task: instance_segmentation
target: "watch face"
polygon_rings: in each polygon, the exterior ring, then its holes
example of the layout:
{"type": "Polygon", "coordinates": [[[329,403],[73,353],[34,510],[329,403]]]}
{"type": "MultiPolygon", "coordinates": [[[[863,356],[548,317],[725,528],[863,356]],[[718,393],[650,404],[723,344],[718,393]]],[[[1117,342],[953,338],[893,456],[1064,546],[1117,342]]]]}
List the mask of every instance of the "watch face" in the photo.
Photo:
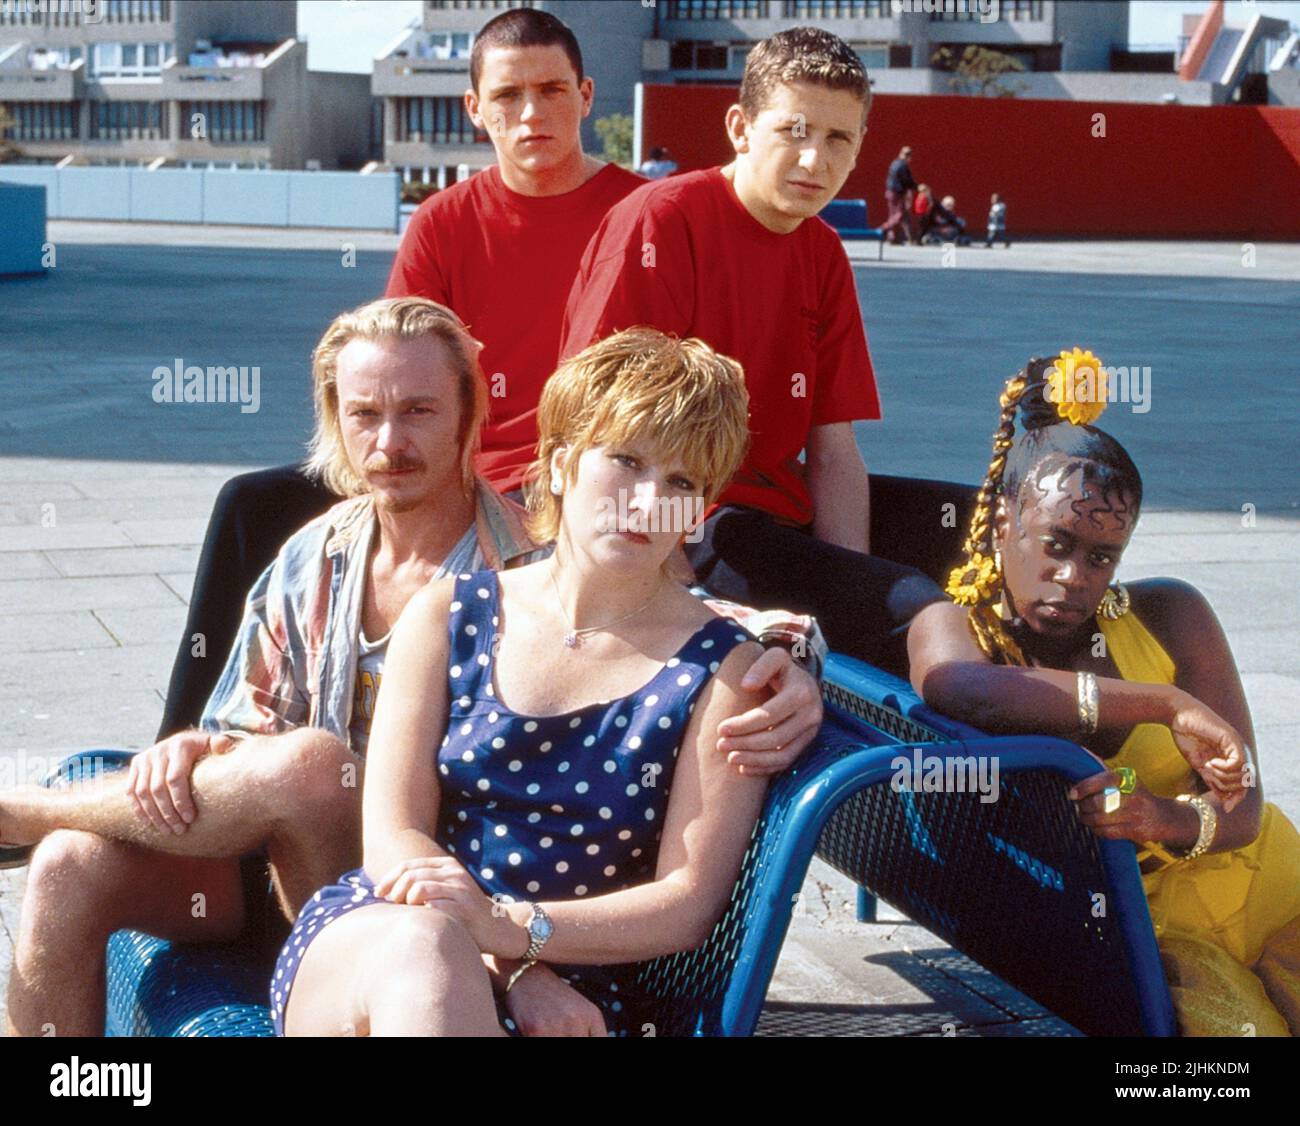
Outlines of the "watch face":
{"type": "Polygon", "coordinates": [[[549,938],[553,931],[553,925],[550,919],[544,916],[538,916],[531,921],[528,928],[531,936],[536,939],[541,940],[545,940],[549,938]]]}

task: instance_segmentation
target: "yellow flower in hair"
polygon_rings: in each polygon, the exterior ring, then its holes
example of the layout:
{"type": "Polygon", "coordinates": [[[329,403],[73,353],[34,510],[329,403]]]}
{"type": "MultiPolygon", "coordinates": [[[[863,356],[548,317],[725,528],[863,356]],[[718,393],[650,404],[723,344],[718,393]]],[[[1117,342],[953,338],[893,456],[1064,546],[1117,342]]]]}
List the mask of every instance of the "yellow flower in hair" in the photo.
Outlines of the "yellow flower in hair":
{"type": "Polygon", "coordinates": [[[1108,374],[1092,351],[1076,347],[1070,351],[1062,351],[1047,375],[1048,385],[1046,396],[1049,401],[1054,403],[1061,418],[1077,425],[1092,423],[1103,413],[1108,401],[1108,374]]]}
{"type": "Polygon", "coordinates": [[[991,598],[996,591],[999,573],[994,560],[977,552],[972,554],[969,561],[953,569],[947,582],[946,591],[958,605],[974,606],[991,598]]]}

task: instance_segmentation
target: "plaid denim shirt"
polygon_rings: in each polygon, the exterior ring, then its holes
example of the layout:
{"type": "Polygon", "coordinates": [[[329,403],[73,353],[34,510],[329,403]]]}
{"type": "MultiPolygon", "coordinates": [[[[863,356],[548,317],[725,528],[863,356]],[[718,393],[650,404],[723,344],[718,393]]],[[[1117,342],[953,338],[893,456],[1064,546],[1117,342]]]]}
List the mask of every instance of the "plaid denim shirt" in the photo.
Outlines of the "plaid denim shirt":
{"type": "MultiPolygon", "coordinates": [[[[202,730],[233,735],[274,735],[306,725],[322,728],[347,742],[357,669],[362,610],[371,544],[377,524],[372,499],[366,495],[341,502],[293,534],[250,592],[235,644],[199,723],[202,730]]],[[[526,535],[519,506],[497,494],[484,480],[477,483],[476,520],[439,567],[436,577],[546,558],[551,548],[538,548],[526,535]]],[[[695,592],[717,613],[730,617],[762,642],[784,645],[819,679],[827,648],[814,618],[781,611],[764,611],[710,598],[697,588],[695,592]]]]}

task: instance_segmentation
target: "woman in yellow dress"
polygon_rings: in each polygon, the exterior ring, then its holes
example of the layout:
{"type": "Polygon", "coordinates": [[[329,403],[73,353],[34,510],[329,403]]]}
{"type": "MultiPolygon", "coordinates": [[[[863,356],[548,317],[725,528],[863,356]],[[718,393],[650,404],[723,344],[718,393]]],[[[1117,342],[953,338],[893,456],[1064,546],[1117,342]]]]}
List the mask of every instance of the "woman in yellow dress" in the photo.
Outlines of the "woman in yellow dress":
{"type": "Polygon", "coordinates": [[[1167,578],[1114,585],[1114,574],[1137,521],[1142,499],[1141,475],[1118,441],[1091,425],[1106,403],[1105,374],[1095,356],[1076,349],[1053,360],[1034,360],[1005,386],[990,470],[979,495],[961,562],[948,582],[954,603],[914,624],[909,641],[913,685],[931,707],[991,732],[1040,732],[1074,739],[1100,758],[1104,769],[1071,789],[1080,817],[1099,837],[1136,843],[1147,899],[1182,1034],[1291,1036],[1300,1031],[1300,835],[1279,808],[1263,800],[1250,714],[1226,637],[1206,599],[1189,584],[1167,578]],[[1014,436],[1017,413],[1024,431],[1014,436]]]}

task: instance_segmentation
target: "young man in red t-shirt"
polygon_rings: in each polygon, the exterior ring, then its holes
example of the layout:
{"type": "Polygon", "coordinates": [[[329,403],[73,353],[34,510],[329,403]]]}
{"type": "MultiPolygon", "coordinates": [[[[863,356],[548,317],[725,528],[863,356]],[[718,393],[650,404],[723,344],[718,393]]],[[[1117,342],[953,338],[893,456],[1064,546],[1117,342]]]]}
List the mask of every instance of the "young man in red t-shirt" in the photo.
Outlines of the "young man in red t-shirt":
{"type": "Polygon", "coordinates": [[[491,136],[497,164],[428,198],[414,214],[393,264],[385,296],[423,296],[452,308],[484,345],[480,360],[488,380],[491,412],[483,431],[478,470],[502,493],[518,489],[536,453],[536,411],[543,384],[555,368],[565,299],[585,247],[608,209],[648,180],[583,152],[579,127],[592,109],[593,81],[583,75],[581,55],[571,30],[549,13],[522,8],[495,18],[479,33],[471,61],[466,107],[475,125],[491,136]]]}
{"type": "Polygon", "coordinates": [[[733,163],[643,186],[609,211],[584,256],[566,307],[561,356],[568,356],[617,330],[641,324],[704,341],[743,364],[751,397],[751,450],[697,544],[686,545],[699,580],[715,592],[755,606],[778,605],[816,613],[832,647],[901,670],[903,629],[918,611],[944,597],[937,586],[918,572],[869,556],[868,474],[853,435],[852,421],[880,418],[880,409],[850,264],[837,235],[815,215],[837,194],[853,167],[864,136],[870,90],[861,63],[848,45],[826,31],[796,27],[760,43],[748,56],[738,104],[728,110],[726,124],[736,157],[733,163]]]}

